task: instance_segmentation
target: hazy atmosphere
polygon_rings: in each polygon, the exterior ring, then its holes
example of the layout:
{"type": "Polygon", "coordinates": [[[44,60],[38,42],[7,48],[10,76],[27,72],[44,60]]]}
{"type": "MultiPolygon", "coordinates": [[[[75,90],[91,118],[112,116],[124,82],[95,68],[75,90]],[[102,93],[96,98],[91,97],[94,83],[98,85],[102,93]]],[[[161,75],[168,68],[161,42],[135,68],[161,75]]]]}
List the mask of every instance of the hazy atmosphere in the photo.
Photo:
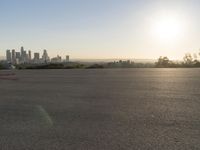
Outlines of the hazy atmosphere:
{"type": "Polygon", "coordinates": [[[0,137],[0,150],[200,150],[200,46],[200,0],[0,0],[0,137]]]}
{"type": "Polygon", "coordinates": [[[167,56],[172,59],[182,59],[186,52],[197,52],[200,47],[200,27],[200,1],[198,0],[137,0],[72,0],[20,0],[16,1],[10,0],[0,0],[0,56],[5,56],[5,49],[20,49],[20,45],[26,47],[34,51],[47,49],[50,56],[57,54],[62,55],[68,53],[74,58],[92,58],[96,59],[101,58],[143,58],[156,59],[160,56],[167,56]]]}

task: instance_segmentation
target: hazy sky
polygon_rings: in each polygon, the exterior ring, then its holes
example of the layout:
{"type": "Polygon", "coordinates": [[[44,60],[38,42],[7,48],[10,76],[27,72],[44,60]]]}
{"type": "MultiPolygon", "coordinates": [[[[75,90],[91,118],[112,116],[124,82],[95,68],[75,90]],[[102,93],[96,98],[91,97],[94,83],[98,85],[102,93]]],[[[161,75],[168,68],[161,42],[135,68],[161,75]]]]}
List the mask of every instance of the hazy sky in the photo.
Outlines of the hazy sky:
{"type": "Polygon", "coordinates": [[[4,55],[6,49],[14,49],[18,50],[22,44],[28,50],[37,51],[42,52],[43,49],[47,49],[51,56],[58,54],[63,55],[68,54],[73,58],[156,58],[163,54],[173,59],[182,58],[186,52],[198,52],[200,45],[200,0],[111,0],[0,0],[0,56],[4,55]]]}

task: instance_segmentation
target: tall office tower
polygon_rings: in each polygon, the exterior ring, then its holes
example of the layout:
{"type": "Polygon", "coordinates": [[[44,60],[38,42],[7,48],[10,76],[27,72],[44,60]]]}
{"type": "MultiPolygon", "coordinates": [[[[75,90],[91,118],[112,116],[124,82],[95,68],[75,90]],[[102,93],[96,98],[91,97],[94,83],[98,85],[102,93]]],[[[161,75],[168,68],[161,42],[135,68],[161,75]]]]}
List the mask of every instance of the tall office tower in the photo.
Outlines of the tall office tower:
{"type": "Polygon", "coordinates": [[[16,52],[16,59],[20,59],[21,57],[21,56],[20,52],[16,52]]]}
{"type": "Polygon", "coordinates": [[[46,50],[43,51],[42,59],[44,63],[46,63],[50,61],[50,59],[46,50]]]}
{"type": "Polygon", "coordinates": [[[21,49],[21,52],[24,51],[24,47],[22,45],[21,49]]]}
{"type": "Polygon", "coordinates": [[[34,53],[34,63],[39,63],[40,58],[40,54],[38,53],[34,53]]]}
{"type": "Polygon", "coordinates": [[[12,63],[15,64],[16,62],[16,53],[14,49],[12,51],[12,63]]]}
{"type": "Polygon", "coordinates": [[[69,55],[67,55],[66,58],[66,62],[69,62],[69,55]]]}
{"type": "Polygon", "coordinates": [[[29,62],[30,62],[32,58],[31,57],[31,51],[29,49],[28,54],[28,58],[29,62]]]}
{"type": "Polygon", "coordinates": [[[19,64],[21,60],[21,56],[20,52],[16,52],[16,64],[19,64]]]}
{"type": "Polygon", "coordinates": [[[28,58],[26,51],[23,51],[22,59],[22,63],[26,63],[28,58]]]}
{"type": "Polygon", "coordinates": [[[24,49],[22,45],[21,50],[21,58],[23,58],[24,53],[24,49]]]}
{"type": "Polygon", "coordinates": [[[16,52],[16,59],[20,59],[19,60],[21,59],[21,55],[20,52],[16,52]]]}
{"type": "Polygon", "coordinates": [[[26,56],[27,58],[26,52],[23,47],[22,45],[21,50],[21,63],[25,63],[26,61],[26,56]]]}
{"type": "Polygon", "coordinates": [[[7,50],[6,53],[6,60],[9,62],[13,61],[12,60],[11,54],[10,50],[7,50]]]}

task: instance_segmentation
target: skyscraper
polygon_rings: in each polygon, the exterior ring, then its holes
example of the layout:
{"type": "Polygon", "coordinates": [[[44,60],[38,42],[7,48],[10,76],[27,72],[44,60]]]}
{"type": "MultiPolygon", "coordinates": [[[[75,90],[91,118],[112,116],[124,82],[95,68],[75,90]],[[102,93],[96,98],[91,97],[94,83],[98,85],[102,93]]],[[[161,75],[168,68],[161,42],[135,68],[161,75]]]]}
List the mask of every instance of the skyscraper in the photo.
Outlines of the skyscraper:
{"type": "Polygon", "coordinates": [[[32,58],[31,57],[31,51],[29,49],[28,54],[28,58],[29,62],[30,62],[32,58]]]}
{"type": "Polygon", "coordinates": [[[48,55],[47,50],[44,50],[43,52],[42,59],[44,62],[45,63],[49,62],[50,60],[49,56],[48,55]]]}
{"type": "Polygon", "coordinates": [[[21,56],[20,52],[16,52],[16,60],[17,58],[20,59],[21,57],[21,56]]]}
{"type": "Polygon", "coordinates": [[[16,62],[16,53],[14,48],[12,51],[12,63],[15,64],[16,62]]]}
{"type": "Polygon", "coordinates": [[[21,55],[20,52],[16,52],[16,64],[19,64],[21,59],[21,55]]]}
{"type": "Polygon", "coordinates": [[[10,50],[7,50],[6,53],[6,60],[11,63],[12,59],[10,50]]]}
{"type": "Polygon", "coordinates": [[[23,53],[24,49],[22,45],[21,49],[21,53],[23,53]]]}
{"type": "Polygon", "coordinates": [[[39,53],[34,53],[34,60],[33,58],[34,62],[35,63],[39,63],[40,55],[39,53]]]}
{"type": "Polygon", "coordinates": [[[23,47],[22,45],[21,50],[21,63],[26,63],[27,61],[27,56],[26,52],[23,47]]]}
{"type": "Polygon", "coordinates": [[[27,51],[23,51],[23,56],[22,54],[23,62],[24,63],[28,62],[27,61],[28,56],[26,52],[27,51]]]}

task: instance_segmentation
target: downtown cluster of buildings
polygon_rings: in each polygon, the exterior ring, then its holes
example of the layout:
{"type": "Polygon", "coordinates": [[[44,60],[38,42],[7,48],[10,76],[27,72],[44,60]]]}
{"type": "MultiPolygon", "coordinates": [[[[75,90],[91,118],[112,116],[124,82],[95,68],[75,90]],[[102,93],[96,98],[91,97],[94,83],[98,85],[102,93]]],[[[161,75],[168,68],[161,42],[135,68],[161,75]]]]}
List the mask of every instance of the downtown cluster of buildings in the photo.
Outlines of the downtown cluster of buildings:
{"type": "Polygon", "coordinates": [[[40,58],[40,53],[33,53],[33,57],[32,54],[32,53],[29,49],[29,51],[24,50],[24,49],[22,46],[20,52],[16,52],[13,48],[13,50],[7,50],[6,53],[6,60],[8,63],[15,64],[34,64],[51,63],[56,63],[69,62],[69,55],[67,55],[65,60],[62,60],[61,56],[57,55],[57,57],[51,58],[48,56],[47,50],[43,50],[43,53],[41,57],[40,58]]]}

